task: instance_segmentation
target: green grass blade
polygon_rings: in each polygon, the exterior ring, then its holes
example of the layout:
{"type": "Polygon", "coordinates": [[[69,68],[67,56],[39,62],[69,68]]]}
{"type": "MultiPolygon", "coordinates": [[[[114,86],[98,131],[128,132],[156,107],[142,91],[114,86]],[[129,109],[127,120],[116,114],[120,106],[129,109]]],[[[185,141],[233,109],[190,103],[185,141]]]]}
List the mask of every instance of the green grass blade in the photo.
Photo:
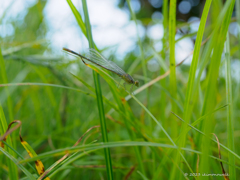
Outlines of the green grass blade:
{"type": "MultiPolygon", "coordinates": [[[[175,42],[176,24],[176,0],[170,0],[169,10],[170,8],[169,15],[169,48],[170,53],[169,57],[170,61],[170,82],[169,86],[170,92],[173,98],[176,99],[177,99],[177,87],[176,72],[175,53],[175,42]]],[[[177,124],[173,123],[175,124],[172,124],[172,137],[177,137],[177,124]]],[[[177,112],[177,107],[175,103],[173,102],[171,103],[172,107],[172,111],[174,112],[177,112]]],[[[173,172],[172,174],[174,174],[173,172]]]]}
{"type": "Polygon", "coordinates": [[[212,1],[210,0],[208,1],[206,1],[202,15],[200,22],[199,31],[198,29],[197,38],[195,44],[192,62],[191,63],[189,74],[189,76],[186,93],[184,104],[184,111],[183,116],[186,123],[183,123],[181,129],[182,127],[181,134],[179,140],[179,146],[181,147],[185,147],[185,143],[187,134],[187,125],[190,121],[190,118],[192,114],[193,105],[193,98],[192,100],[193,94],[193,90],[195,85],[194,82],[197,68],[199,56],[202,40],[206,22],[211,4],[212,1]]]}
{"type": "MultiPolygon", "coordinates": [[[[93,72],[94,81],[95,87],[98,107],[100,120],[103,142],[108,142],[108,135],[104,109],[102,97],[101,87],[100,85],[99,74],[94,71],[93,72]]],[[[87,32],[87,36],[90,48],[94,48],[94,44],[92,36],[91,26],[89,18],[87,4],[86,0],[83,0],[82,3],[83,3],[83,7],[85,19],[85,23],[87,32]]],[[[113,179],[112,162],[109,148],[105,148],[104,151],[105,155],[106,167],[108,180],[112,180],[113,179]]]]}
{"type": "MultiPolygon", "coordinates": [[[[185,100],[184,105],[184,116],[183,116],[187,124],[190,120],[191,111],[193,107],[191,107],[189,106],[193,104],[191,103],[192,99],[192,92],[193,94],[194,81],[196,73],[198,62],[199,55],[202,41],[205,25],[207,20],[208,14],[212,0],[206,1],[206,4],[205,4],[202,16],[200,23],[199,29],[197,34],[197,38],[195,44],[192,62],[190,67],[189,76],[187,87],[185,100]]],[[[182,128],[182,132],[185,133],[186,127],[187,129],[186,123],[182,128]]],[[[185,136],[183,140],[182,146],[185,146],[185,136]]]]}
{"type": "MultiPolygon", "coordinates": [[[[229,106],[227,106],[227,124],[228,142],[228,148],[234,151],[234,129],[233,124],[234,126],[233,109],[232,90],[231,72],[231,68],[230,49],[230,45],[229,34],[227,34],[226,42],[225,47],[225,58],[226,56],[225,65],[225,70],[226,78],[225,76],[226,82],[226,99],[229,106]]],[[[231,179],[236,179],[236,172],[235,168],[231,167],[229,167],[229,174],[231,179]]],[[[235,160],[234,156],[230,153],[229,154],[229,163],[231,164],[235,164],[235,160]]]]}
{"type": "MultiPolygon", "coordinates": [[[[169,9],[169,49],[170,73],[170,80],[169,87],[171,95],[174,99],[177,99],[177,85],[176,72],[175,53],[175,43],[176,23],[176,0],[170,0],[169,9]]],[[[176,123],[172,123],[171,127],[172,137],[175,138],[177,137],[178,131],[177,125],[176,123]]],[[[175,166],[173,166],[172,171],[170,178],[171,180],[175,179],[176,175],[178,177],[181,177],[178,170],[177,175],[176,173],[177,167],[175,166]]],[[[172,101],[171,103],[172,109],[173,112],[177,112],[177,108],[176,104],[172,101]]],[[[175,156],[174,160],[178,165],[178,163],[180,159],[180,155],[178,152],[175,156]]]]}
{"type": "Polygon", "coordinates": [[[72,0],[67,0],[67,2],[69,6],[71,9],[71,10],[75,17],[79,26],[81,29],[83,34],[87,37],[87,33],[85,25],[80,14],[71,1],[72,0]]]}
{"type": "MultiPolygon", "coordinates": [[[[234,0],[230,0],[226,2],[231,2],[230,8],[228,9],[226,14],[224,17],[220,31],[216,31],[214,49],[209,69],[208,77],[207,82],[207,87],[205,95],[203,108],[202,115],[203,115],[213,110],[215,105],[216,91],[216,85],[219,72],[220,61],[224,46],[224,43],[228,29],[229,24],[231,19],[233,9],[235,1],[234,0]]],[[[200,163],[200,168],[199,172],[202,173],[208,172],[210,171],[209,166],[210,168],[208,156],[210,152],[209,151],[210,149],[205,147],[211,147],[209,138],[203,137],[202,144],[201,142],[203,156],[200,163]]],[[[204,133],[206,134],[210,134],[213,130],[213,116],[209,116],[203,121],[202,128],[204,133]]],[[[200,177],[201,180],[204,177],[200,177]]]]}

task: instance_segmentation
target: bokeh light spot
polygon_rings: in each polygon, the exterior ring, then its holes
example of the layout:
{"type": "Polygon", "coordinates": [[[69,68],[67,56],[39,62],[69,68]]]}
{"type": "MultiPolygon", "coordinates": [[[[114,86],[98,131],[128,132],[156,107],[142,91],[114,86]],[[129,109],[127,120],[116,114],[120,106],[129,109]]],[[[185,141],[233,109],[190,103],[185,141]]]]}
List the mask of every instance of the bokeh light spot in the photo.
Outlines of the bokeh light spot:
{"type": "Polygon", "coordinates": [[[178,7],[178,8],[180,12],[180,13],[185,14],[189,13],[189,12],[191,9],[191,3],[188,1],[182,1],[182,3],[181,1],[178,7]]]}
{"type": "Polygon", "coordinates": [[[162,0],[149,0],[149,1],[154,8],[160,8],[162,5],[162,0]]]}

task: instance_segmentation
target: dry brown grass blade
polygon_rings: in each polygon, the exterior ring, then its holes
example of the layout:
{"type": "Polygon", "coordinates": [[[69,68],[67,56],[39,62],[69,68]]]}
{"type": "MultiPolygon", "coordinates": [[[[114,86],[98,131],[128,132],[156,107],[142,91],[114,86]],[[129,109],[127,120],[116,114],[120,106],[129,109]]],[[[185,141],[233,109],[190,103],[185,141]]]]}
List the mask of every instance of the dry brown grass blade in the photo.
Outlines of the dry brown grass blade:
{"type": "MultiPolygon", "coordinates": [[[[222,169],[223,176],[225,180],[229,180],[229,179],[228,175],[227,177],[222,163],[220,160],[221,169],[222,169]]],[[[215,137],[217,141],[218,145],[218,147],[219,159],[221,159],[220,145],[218,138],[214,133],[212,133],[215,137]]]]}

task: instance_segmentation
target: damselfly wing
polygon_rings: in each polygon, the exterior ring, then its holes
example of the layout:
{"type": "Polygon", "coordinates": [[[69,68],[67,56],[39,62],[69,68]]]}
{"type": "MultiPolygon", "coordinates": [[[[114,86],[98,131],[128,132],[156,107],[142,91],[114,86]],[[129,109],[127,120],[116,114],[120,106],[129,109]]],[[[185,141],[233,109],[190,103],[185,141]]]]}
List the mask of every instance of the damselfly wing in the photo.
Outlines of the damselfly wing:
{"type": "Polygon", "coordinates": [[[69,49],[65,48],[63,48],[63,50],[75,55],[79,56],[82,60],[84,64],[88,64],[100,67],[112,72],[116,74],[123,79],[126,83],[134,85],[138,87],[139,87],[139,82],[134,80],[133,78],[118,66],[118,65],[102,56],[99,52],[94,49],[89,49],[89,51],[86,56],[84,56],[69,49]]]}

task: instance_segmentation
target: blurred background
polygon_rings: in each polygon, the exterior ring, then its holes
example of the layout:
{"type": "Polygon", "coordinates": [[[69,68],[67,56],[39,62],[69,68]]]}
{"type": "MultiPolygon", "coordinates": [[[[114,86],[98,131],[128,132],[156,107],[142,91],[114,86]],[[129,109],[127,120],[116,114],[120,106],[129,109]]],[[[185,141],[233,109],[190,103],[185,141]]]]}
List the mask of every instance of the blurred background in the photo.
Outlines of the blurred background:
{"type": "MultiPolygon", "coordinates": [[[[29,0],[23,1],[19,0],[15,1],[3,1],[0,11],[1,19],[0,31],[1,45],[3,51],[12,47],[35,41],[40,41],[39,45],[32,54],[38,53],[47,56],[64,56],[64,53],[61,51],[62,47],[67,47],[78,52],[84,53],[88,47],[88,43],[81,31],[66,1],[57,1],[53,0],[45,1],[29,0]]],[[[163,27],[162,22],[163,17],[162,10],[163,0],[132,0],[131,3],[133,10],[136,14],[138,22],[138,26],[136,30],[135,24],[131,19],[130,13],[125,0],[106,0],[100,1],[88,0],[90,19],[92,26],[93,37],[96,44],[100,49],[104,49],[104,55],[107,57],[114,56],[114,59],[121,61],[128,54],[133,53],[136,57],[140,53],[137,44],[137,30],[142,41],[143,42],[158,52],[162,50],[163,27]]],[[[175,37],[179,40],[176,44],[176,63],[187,57],[189,59],[184,63],[189,64],[191,57],[188,56],[193,49],[195,39],[199,24],[199,20],[205,1],[203,0],[179,0],[177,3],[177,24],[189,23],[185,26],[179,28],[175,37]],[[189,34],[192,36],[182,38],[185,34],[189,34]]],[[[154,57],[148,63],[148,70],[152,72],[159,70],[160,66],[154,57]]],[[[235,21],[231,23],[229,31],[233,36],[237,37],[238,31],[238,26],[235,21]]],[[[81,1],[72,1],[84,18],[81,1]]]]}
{"type": "MultiPolygon", "coordinates": [[[[45,40],[48,42],[41,45],[47,47],[44,51],[38,54],[49,55],[55,55],[62,56],[64,52],[61,52],[62,47],[68,47],[82,53],[89,47],[86,39],[81,32],[75,19],[66,1],[57,1],[53,0],[45,1],[30,0],[24,1],[19,0],[17,1],[8,1],[2,2],[1,11],[1,26],[0,28],[1,46],[4,50],[14,45],[31,42],[35,40],[45,40]]],[[[88,3],[90,18],[94,40],[97,45],[100,49],[106,49],[105,53],[109,56],[113,53],[118,60],[122,60],[127,54],[134,51],[137,56],[139,50],[136,45],[137,39],[137,35],[135,23],[131,19],[129,9],[125,0],[108,0],[98,1],[90,0],[88,3]]],[[[139,35],[144,43],[149,43],[157,51],[163,50],[161,40],[163,36],[163,26],[160,24],[163,18],[162,11],[162,0],[151,0],[147,1],[139,0],[132,0],[131,3],[133,9],[136,14],[138,21],[138,27],[139,35]]],[[[189,22],[193,22],[188,26],[183,28],[176,34],[176,39],[181,38],[184,34],[197,32],[199,22],[199,17],[202,11],[204,1],[196,0],[186,0],[182,1],[178,1],[177,14],[178,23],[189,22]]],[[[178,62],[189,54],[193,48],[193,37],[185,38],[177,43],[176,50],[176,58],[178,62]]],[[[72,1],[81,14],[83,15],[81,1],[72,1]]],[[[236,26],[233,26],[233,31],[237,32],[236,26]]]]}
{"type": "MultiPolygon", "coordinates": [[[[69,73],[72,72],[90,85],[94,87],[91,69],[82,64],[81,60],[69,55],[61,50],[65,47],[83,54],[88,50],[88,42],[81,30],[66,0],[2,0],[0,8],[0,44],[5,63],[8,81],[10,83],[24,83],[29,82],[34,84],[24,86],[22,85],[9,87],[9,95],[0,87],[0,101],[2,105],[8,122],[14,119],[22,120],[22,135],[38,153],[46,152],[54,149],[72,146],[81,135],[89,128],[99,123],[98,111],[95,100],[86,94],[89,90],[69,73]],[[37,83],[56,84],[79,89],[85,93],[59,87],[49,87],[41,86],[37,83]]],[[[103,55],[117,64],[139,81],[142,86],[145,82],[141,66],[140,51],[138,43],[138,35],[142,43],[149,81],[164,73],[169,67],[169,47],[163,47],[164,30],[163,25],[163,15],[162,10],[163,0],[131,0],[131,5],[137,19],[137,26],[132,19],[127,2],[123,0],[87,0],[94,42],[101,51],[103,55]],[[166,58],[160,55],[164,50],[166,58]]],[[[183,108],[184,97],[192,54],[201,16],[205,0],[177,0],[177,8],[176,51],[175,55],[177,64],[185,59],[184,63],[177,69],[178,89],[179,109],[183,108]]],[[[169,120],[171,108],[169,92],[167,88],[154,86],[149,88],[149,101],[146,100],[146,93],[141,92],[137,96],[140,101],[147,105],[150,111],[158,118],[162,116],[159,111],[162,95],[167,97],[165,112],[166,119],[163,123],[166,128],[171,126],[169,120]],[[158,95],[160,89],[162,94],[158,95]]],[[[233,85],[236,107],[239,107],[239,94],[240,64],[237,44],[240,28],[236,21],[236,13],[234,9],[231,23],[229,27],[231,46],[236,48],[231,48],[233,85]]],[[[112,107],[106,104],[105,111],[111,115],[108,120],[108,128],[114,130],[109,132],[110,141],[128,140],[127,129],[115,127],[119,117],[117,113],[113,113],[112,107]]],[[[222,143],[226,142],[225,122],[226,114],[220,110],[216,115],[217,123],[216,128],[219,134],[222,143]]],[[[219,78],[220,82],[217,102],[221,105],[225,105],[225,88],[224,84],[225,70],[221,66],[219,78]]],[[[135,101],[129,99],[129,104],[136,117],[143,123],[146,116],[135,101]]],[[[101,78],[103,95],[112,101],[112,95],[106,82],[101,78]]],[[[96,156],[87,157],[90,163],[101,161],[104,165],[104,157],[96,152],[96,156]]],[[[80,0],[72,0],[73,3],[84,19],[82,4],[80,0]]],[[[18,141],[18,136],[16,132],[13,136],[15,144],[20,151],[25,152],[18,141]]],[[[200,117],[201,109],[196,106],[194,117],[200,117]]],[[[128,162],[128,150],[122,150],[122,156],[128,162]]],[[[211,18],[216,18],[213,10],[206,26],[211,25],[211,18]]],[[[204,69],[201,79],[204,84],[207,69],[204,69]]],[[[208,28],[208,33],[204,35],[203,40],[207,39],[212,30],[208,28]]],[[[91,171],[85,170],[85,175],[92,177],[91,171]]],[[[47,167],[57,159],[46,161],[47,167]]],[[[222,7],[220,1],[215,1],[215,6],[222,7]]],[[[153,128],[153,133],[157,134],[161,130],[153,128]]],[[[236,118],[240,119],[240,113],[237,109],[236,118]]],[[[99,142],[102,138],[96,135],[92,140],[98,138],[99,142]]],[[[234,126],[239,130],[239,121],[234,126]]],[[[118,90],[126,96],[124,89],[118,90]]],[[[240,136],[240,131],[236,131],[236,137],[240,136]]],[[[134,162],[134,157],[129,158],[134,162]]],[[[131,148],[131,153],[135,153],[131,148]]],[[[114,76],[119,81],[118,77],[114,76]]]]}

